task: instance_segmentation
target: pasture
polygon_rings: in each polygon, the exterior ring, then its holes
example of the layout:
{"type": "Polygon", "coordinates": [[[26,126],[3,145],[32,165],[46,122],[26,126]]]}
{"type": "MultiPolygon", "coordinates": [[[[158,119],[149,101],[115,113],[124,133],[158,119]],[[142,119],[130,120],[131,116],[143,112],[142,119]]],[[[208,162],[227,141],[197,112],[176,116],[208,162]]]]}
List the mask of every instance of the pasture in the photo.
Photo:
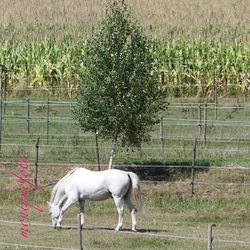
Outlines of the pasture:
{"type": "MultiPolygon", "coordinates": [[[[249,242],[249,209],[250,205],[249,200],[249,189],[226,184],[227,192],[221,192],[221,186],[210,187],[204,186],[199,186],[196,190],[197,194],[191,199],[188,191],[190,183],[184,184],[178,181],[174,182],[156,184],[142,183],[142,190],[145,207],[145,214],[138,215],[138,234],[130,232],[130,217],[126,208],[124,230],[118,233],[113,230],[117,222],[117,216],[112,199],[102,202],[86,202],[85,223],[83,234],[85,249],[129,249],[133,248],[140,249],[205,249],[207,244],[207,225],[210,223],[216,223],[216,227],[214,230],[214,249],[248,249],[250,245],[237,242],[238,241],[244,241],[249,242]],[[222,240],[229,241],[224,243],[222,240]]],[[[16,197],[18,194],[18,183],[14,181],[4,183],[0,182],[4,185],[4,191],[1,187],[1,233],[0,242],[15,244],[31,245],[67,248],[77,248],[76,214],[79,212],[79,207],[75,206],[68,210],[65,216],[63,224],[65,228],[61,230],[55,230],[53,229],[46,205],[42,205],[42,200],[37,203],[46,210],[45,213],[38,213],[30,211],[30,234],[29,239],[25,239],[15,238],[20,234],[19,215],[18,207],[13,206],[16,202],[16,197]]],[[[39,195],[49,198],[49,188],[45,188],[39,195]]],[[[208,173],[204,173],[203,176],[207,181],[212,180],[208,173]]],[[[3,246],[0,249],[14,249],[14,246],[3,246]]],[[[46,170],[46,180],[48,181],[51,171],[46,170]]],[[[35,249],[33,246],[27,249],[35,249]]]]}
{"type": "MultiPolygon", "coordinates": [[[[118,233],[113,230],[118,220],[115,205],[111,199],[100,202],[86,202],[85,223],[83,234],[85,249],[128,249],[132,248],[141,249],[204,249],[207,245],[207,225],[215,222],[214,235],[214,249],[249,249],[249,215],[250,207],[249,196],[250,186],[249,151],[247,138],[249,110],[247,100],[240,102],[233,98],[220,100],[217,113],[217,120],[215,120],[215,108],[208,109],[207,143],[205,145],[203,136],[204,128],[204,110],[202,110],[202,133],[199,138],[199,110],[197,105],[193,107],[194,99],[187,99],[180,104],[180,99],[169,99],[170,104],[165,114],[163,130],[164,140],[164,155],[161,151],[161,139],[160,124],[153,129],[151,142],[143,145],[141,149],[125,149],[118,147],[114,161],[116,167],[132,170],[138,173],[142,180],[142,191],[145,208],[145,214],[138,214],[138,234],[130,232],[130,217],[126,208],[124,230],[118,233]],[[191,170],[184,167],[192,165],[192,152],[195,135],[198,138],[194,193],[191,197],[191,170]],[[173,167],[156,169],[145,167],[134,167],[139,164],[143,165],[147,164],[168,165],[173,167]]],[[[96,160],[96,152],[94,135],[82,133],[71,119],[69,100],[64,100],[64,104],[51,100],[49,110],[49,132],[48,143],[46,136],[46,101],[32,102],[31,98],[30,134],[27,129],[27,104],[25,100],[18,103],[10,102],[6,104],[3,124],[1,155],[2,162],[13,162],[8,164],[13,171],[17,169],[14,163],[23,154],[31,164],[29,170],[29,177],[33,182],[35,170],[34,165],[37,135],[40,135],[38,183],[41,189],[36,193],[31,190],[31,197],[46,211],[42,213],[30,211],[30,238],[25,240],[12,237],[20,235],[19,207],[15,206],[20,189],[18,181],[1,168],[1,213],[0,223],[2,228],[0,242],[15,244],[31,245],[67,248],[78,248],[76,224],[79,208],[77,204],[69,209],[65,215],[63,224],[66,228],[58,231],[52,228],[47,206],[44,201],[49,200],[52,187],[74,164],[82,164],[91,169],[97,169],[96,160]]],[[[106,170],[112,142],[99,140],[99,145],[101,164],[101,168],[106,170]]],[[[13,249],[15,245],[2,245],[0,249],[13,249]]],[[[35,249],[31,246],[27,249],[35,249]]]]}

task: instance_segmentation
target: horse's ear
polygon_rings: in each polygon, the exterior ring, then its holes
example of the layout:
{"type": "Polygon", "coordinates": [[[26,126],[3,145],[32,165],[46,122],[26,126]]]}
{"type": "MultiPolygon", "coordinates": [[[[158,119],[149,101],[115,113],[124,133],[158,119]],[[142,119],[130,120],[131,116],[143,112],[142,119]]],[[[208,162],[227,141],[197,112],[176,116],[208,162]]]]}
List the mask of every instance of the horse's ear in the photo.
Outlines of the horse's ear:
{"type": "Polygon", "coordinates": [[[51,204],[51,203],[47,201],[48,206],[52,205],[51,204]]]}

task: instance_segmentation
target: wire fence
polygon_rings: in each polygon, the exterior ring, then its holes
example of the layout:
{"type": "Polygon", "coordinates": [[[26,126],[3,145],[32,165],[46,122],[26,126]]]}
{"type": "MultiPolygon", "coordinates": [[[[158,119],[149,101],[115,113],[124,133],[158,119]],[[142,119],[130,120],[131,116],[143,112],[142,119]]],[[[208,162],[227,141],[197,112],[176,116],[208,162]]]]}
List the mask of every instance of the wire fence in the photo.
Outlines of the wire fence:
{"type": "MultiPolygon", "coordinates": [[[[217,105],[216,103],[207,103],[194,102],[190,103],[173,103],[169,104],[166,117],[161,117],[159,124],[154,126],[150,142],[142,144],[141,148],[133,148],[141,157],[154,155],[163,158],[172,154],[174,158],[178,151],[186,155],[191,151],[194,138],[195,136],[199,144],[210,145],[205,148],[201,147],[197,148],[197,152],[209,154],[224,153],[228,155],[232,153],[234,154],[247,155],[250,150],[248,147],[250,140],[247,135],[250,131],[250,118],[248,121],[248,114],[250,114],[250,106],[237,104],[234,105],[230,104],[217,105]],[[226,109],[231,109],[229,113],[233,112],[236,114],[233,118],[220,115],[226,109]],[[215,112],[220,116],[215,117],[215,112]],[[224,144],[224,146],[218,146],[218,144],[224,144]],[[241,132],[243,128],[245,132],[241,132]]],[[[95,135],[90,133],[83,133],[77,125],[71,114],[71,108],[77,102],[67,101],[56,101],[55,100],[21,100],[1,101],[2,109],[5,104],[5,112],[0,113],[0,151],[9,150],[14,147],[33,148],[38,136],[40,140],[40,147],[47,150],[52,149],[69,149],[89,150],[93,152],[97,150],[95,140],[95,135]]],[[[98,137],[100,143],[99,148],[107,156],[107,151],[111,150],[109,143],[98,137]]],[[[118,150],[126,151],[126,149],[118,146],[118,150]]],[[[95,159],[95,155],[91,158],[95,159]]]]}
{"type": "MultiPolygon", "coordinates": [[[[125,231],[120,231],[119,234],[127,235],[131,235],[139,237],[150,237],[159,238],[166,239],[164,238],[170,239],[186,241],[195,241],[208,242],[208,244],[211,247],[211,242],[214,245],[218,243],[230,244],[231,245],[233,244],[238,246],[243,245],[250,245],[250,241],[246,240],[231,240],[218,238],[215,234],[211,235],[210,236],[208,231],[208,237],[197,236],[193,235],[181,235],[158,232],[150,232],[150,230],[146,230],[145,233],[143,230],[135,232],[125,231]]],[[[73,249],[80,249],[78,248],[70,248],[42,246],[35,245],[17,244],[12,243],[0,242],[0,245],[11,246],[24,248],[33,247],[33,248],[52,249],[64,250],[73,249]]],[[[111,234],[116,234],[118,233],[113,230],[105,229],[105,227],[97,227],[99,228],[90,225],[90,226],[86,227],[86,225],[83,230],[83,231],[87,231],[92,232],[94,233],[99,231],[111,234]]],[[[33,226],[44,227],[51,227],[51,225],[42,223],[32,223],[33,226]]],[[[1,223],[8,224],[17,224],[20,222],[12,221],[0,220],[1,223]]],[[[74,225],[66,225],[63,227],[68,228],[76,228],[76,226],[74,225]]],[[[208,248],[208,249],[212,249],[212,248],[208,248]]],[[[208,226],[211,227],[211,225],[208,226]]]]}

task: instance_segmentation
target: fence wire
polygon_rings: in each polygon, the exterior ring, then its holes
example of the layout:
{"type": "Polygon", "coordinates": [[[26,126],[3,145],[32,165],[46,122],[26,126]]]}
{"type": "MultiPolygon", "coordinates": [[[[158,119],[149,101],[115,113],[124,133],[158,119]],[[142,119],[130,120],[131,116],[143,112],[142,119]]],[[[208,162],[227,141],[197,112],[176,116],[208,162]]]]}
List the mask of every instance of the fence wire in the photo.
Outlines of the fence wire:
{"type": "MultiPolygon", "coordinates": [[[[119,231],[119,234],[129,235],[133,235],[145,237],[146,237],[167,238],[179,240],[190,240],[203,241],[207,241],[207,238],[198,236],[188,236],[182,235],[164,234],[160,233],[140,232],[141,231],[135,232],[123,231],[119,231]]],[[[250,244],[250,241],[240,240],[230,240],[220,239],[215,236],[214,237],[214,243],[218,242],[230,244],[234,244],[241,245],[241,244],[248,245],[250,244]]],[[[104,231],[108,233],[115,234],[117,234],[117,232],[111,230],[107,230],[103,229],[105,227],[99,228],[101,227],[97,228],[92,226],[89,226],[84,228],[85,230],[96,231],[104,231]]],[[[12,244],[8,243],[0,242],[0,244],[4,245],[4,244],[16,246],[30,247],[34,246],[36,248],[41,248],[41,246],[31,245],[12,244]]],[[[48,224],[36,223],[31,223],[31,225],[38,226],[50,227],[52,226],[48,224]]],[[[66,248],[46,247],[43,249],[53,249],[68,250],[73,248],[66,248]]],[[[11,221],[6,221],[0,220],[0,222],[5,223],[15,224],[19,224],[19,222],[11,221]]],[[[65,225],[66,228],[76,228],[76,226],[69,225],[65,225]]]]}

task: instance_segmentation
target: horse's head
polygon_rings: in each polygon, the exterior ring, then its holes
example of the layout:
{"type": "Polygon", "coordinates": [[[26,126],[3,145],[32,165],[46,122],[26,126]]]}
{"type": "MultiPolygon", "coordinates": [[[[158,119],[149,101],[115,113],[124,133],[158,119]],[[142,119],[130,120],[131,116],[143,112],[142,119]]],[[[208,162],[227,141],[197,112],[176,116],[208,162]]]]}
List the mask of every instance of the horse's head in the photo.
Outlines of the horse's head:
{"type": "Polygon", "coordinates": [[[58,220],[60,212],[59,207],[59,206],[52,204],[54,203],[47,202],[49,206],[49,210],[51,217],[52,221],[52,225],[53,225],[55,229],[56,227],[58,220]]]}

